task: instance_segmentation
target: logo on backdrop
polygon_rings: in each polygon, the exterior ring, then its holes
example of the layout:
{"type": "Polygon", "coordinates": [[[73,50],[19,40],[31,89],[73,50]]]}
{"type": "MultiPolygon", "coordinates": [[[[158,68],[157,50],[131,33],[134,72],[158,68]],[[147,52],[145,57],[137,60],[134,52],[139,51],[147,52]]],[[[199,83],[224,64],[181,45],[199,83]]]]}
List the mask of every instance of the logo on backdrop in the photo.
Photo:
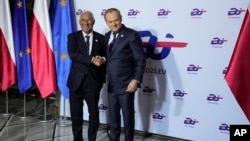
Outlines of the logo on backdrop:
{"type": "Polygon", "coordinates": [[[194,127],[195,123],[196,124],[200,122],[195,119],[190,118],[186,118],[184,121],[184,125],[188,127],[194,127]]]}
{"type": "Polygon", "coordinates": [[[145,86],[142,90],[145,95],[152,96],[152,93],[157,90],[153,88],[148,87],[150,86],[145,86]]]}
{"type": "Polygon", "coordinates": [[[103,9],[101,12],[101,16],[104,16],[106,11],[106,9],[103,9]]]}
{"type": "Polygon", "coordinates": [[[227,73],[228,67],[226,67],[222,70],[222,74],[226,75],[225,74],[227,73]]]}
{"type": "Polygon", "coordinates": [[[226,42],[228,41],[223,38],[215,37],[211,40],[211,43],[212,47],[217,48],[221,48],[224,42],[226,42]]]}
{"type": "Polygon", "coordinates": [[[167,17],[168,14],[172,12],[173,11],[171,11],[167,9],[168,10],[163,9],[159,9],[158,13],[157,11],[157,15],[159,18],[163,18],[167,17]]]}
{"type": "Polygon", "coordinates": [[[222,99],[224,98],[219,95],[216,96],[215,94],[210,94],[207,96],[207,100],[209,103],[216,104],[217,104],[220,99],[222,99]]]}
{"type": "Polygon", "coordinates": [[[202,13],[208,12],[202,9],[194,8],[190,13],[191,17],[194,18],[202,18],[200,17],[204,14],[202,13]]]}
{"type": "Polygon", "coordinates": [[[108,106],[103,104],[99,104],[98,108],[100,112],[101,111],[106,111],[108,108],[108,106]]]}
{"type": "Polygon", "coordinates": [[[163,114],[158,113],[154,113],[152,116],[153,120],[156,121],[162,121],[164,119],[162,118],[166,118],[167,117],[163,114]]]}
{"type": "Polygon", "coordinates": [[[76,12],[76,15],[82,15],[80,14],[84,11],[82,9],[78,9],[76,12]]]}
{"type": "Polygon", "coordinates": [[[198,65],[196,66],[192,64],[190,64],[187,68],[188,73],[193,74],[197,74],[200,69],[201,69],[203,68],[198,65]]]}
{"type": "Polygon", "coordinates": [[[229,125],[225,123],[221,123],[220,127],[219,125],[219,131],[222,133],[224,133],[228,134],[230,130],[230,126],[229,125]]]}
{"type": "Polygon", "coordinates": [[[209,94],[207,97],[207,101],[219,101],[219,100],[224,98],[219,95],[216,96],[215,94],[209,94]]]}
{"type": "Polygon", "coordinates": [[[246,12],[246,10],[242,10],[242,8],[236,9],[238,8],[230,8],[230,10],[228,10],[227,16],[228,14],[229,18],[240,18],[240,14],[243,12],[246,12]]]}
{"type": "Polygon", "coordinates": [[[137,16],[138,12],[139,13],[141,12],[139,10],[131,9],[127,12],[128,17],[133,17],[137,16]]]}
{"type": "MultiPolygon", "coordinates": [[[[187,46],[187,43],[183,42],[174,42],[162,41],[158,41],[158,38],[149,31],[138,31],[139,34],[141,38],[148,37],[150,37],[149,38],[148,42],[143,42],[143,45],[146,49],[146,57],[149,58],[156,60],[160,60],[164,59],[169,55],[171,48],[183,48],[187,46]],[[155,53],[155,48],[162,48],[161,52],[159,52],[155,53]]],[[[167,33],[165,37],[168,38],[174,38],[173,34],[167,33]]]]}
{"type": "Polygon", "coordinates": [[[184,96],[185,95],[189,94],[184,91],[179,90],[175,90],[173,93],[173,96],[178,99],[182,99],[184,96]]]}

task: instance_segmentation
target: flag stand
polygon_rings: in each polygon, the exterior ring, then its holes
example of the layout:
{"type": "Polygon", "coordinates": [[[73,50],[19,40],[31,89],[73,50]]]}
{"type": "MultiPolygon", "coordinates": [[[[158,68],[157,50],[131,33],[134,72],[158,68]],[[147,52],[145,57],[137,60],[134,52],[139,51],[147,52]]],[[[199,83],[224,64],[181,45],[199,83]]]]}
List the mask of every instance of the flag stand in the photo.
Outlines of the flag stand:
{"type": "Polygon", "coordinates": [[[1,115],[7,116],[11,115],[9,114],[9,110],[8,107],[9,109],[8,105],[9,107],[8,100],[8,91],[6,91],[6,113],[5,113],[1,115]]]}
{"type": "Polygon", "coordinates": [[[21,118],[27,118],[31,116],[27,116],[26,111],[26,93],[22,94],[24,95],[24,106],[23,111],[24,109],[23,113],[17,115],[21,118]],[[21,116],[21,114],[22,114],[22,115],[21,116]]]}
{"type": "Polygon", "coordinates": [[[46,101],[47,98],[45,98],[44,101],[44,116],[42,117],[37,118],[42,121],[40,122],[52,122],[53,120],[53,119],[51,116],[47,116],[46,105],[47,102],[46,101]],[[43,119],[42,120],[42,118],[43,118],[43,119]]]}
{"type": "Polygon", "coordinates": [[[58,125],[63,127],[64,126],[69,126],[73,123],[71,121],[67,120],[66,115],[66,111],[65,113],[66,110],[65,105],[65,101],[66,101],[63,97],[63,116],[60,116],[60,118],[57,122],[58,125]]]}

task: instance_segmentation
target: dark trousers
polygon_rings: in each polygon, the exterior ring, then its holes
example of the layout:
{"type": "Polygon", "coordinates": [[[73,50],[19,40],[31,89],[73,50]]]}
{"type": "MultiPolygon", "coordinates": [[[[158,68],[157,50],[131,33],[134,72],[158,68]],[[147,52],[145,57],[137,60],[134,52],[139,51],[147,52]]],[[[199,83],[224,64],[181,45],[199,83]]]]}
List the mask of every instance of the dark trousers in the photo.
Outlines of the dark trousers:
{"type": "Polygon", "coordinates": [[[134,104],[134,93],[119,94],[115,94],[109,93],[108,95],[109,109],[110,121],[109,119],[110,129],[110,135],[111,141],[118,141],[120,140],[121,126],[121,119],[120,110],[122,110],[123,121],[124,125],[124,129],[125,141],[133,141],[134,133],[135,116],[134,104]]]}
{"type": "Polygon", "coordinates": [[[85,100],[87,104],[88,108],[89,116],[88,139],[90,141],[95,141],[96,139],[97,132],[99,125],[99,113],[98,104],[100,95],[100,91],[103,85],[99,83],[95,80],[90,77],[92,76],[88,76],[82,83],[80,87],[77,91],[70,91],[70,109],[72,124],[72,128],[74,139],[74,141],[82,141],[83,139],[82,133],[83,115],[83,101],[85,100]]]}

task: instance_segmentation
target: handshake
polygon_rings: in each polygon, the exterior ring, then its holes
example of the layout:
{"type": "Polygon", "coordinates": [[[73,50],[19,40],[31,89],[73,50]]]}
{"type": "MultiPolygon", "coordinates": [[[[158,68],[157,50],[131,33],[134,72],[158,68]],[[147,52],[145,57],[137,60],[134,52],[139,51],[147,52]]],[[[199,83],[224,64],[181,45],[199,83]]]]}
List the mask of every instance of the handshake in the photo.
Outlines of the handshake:
{"type": "Polygon", "coordinates": [[[105,63],[105,59],[103,57],[99,56],[94,56],[96,57],[92,57],[92,63],[96,66],[100,66],[104,64],[105,63]]]}

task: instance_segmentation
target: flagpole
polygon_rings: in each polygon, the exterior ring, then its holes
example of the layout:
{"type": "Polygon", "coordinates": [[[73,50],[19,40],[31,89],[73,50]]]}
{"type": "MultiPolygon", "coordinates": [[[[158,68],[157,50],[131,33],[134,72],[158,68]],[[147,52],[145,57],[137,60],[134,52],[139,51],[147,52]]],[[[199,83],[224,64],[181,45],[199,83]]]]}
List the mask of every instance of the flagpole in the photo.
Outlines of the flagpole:
{"type": "Polygon", "coordinates": [[[10,114],[9,115],[9,110],[8,107],[9,109],[8,105],[9,107],[8,100],[8,91],[6,91],[6,113],[2,114],[5,116],[9,116],[10,114]]]}
{"type": "Polygon", "coordinates": [[[20,118],[27,118],[31,116],[27,116],[26,111],[26,93],[22,94],[24,95],[24,107],[23,111],[24,109],[23,113],[22,113],[17,116],[20,116],[20,118]],[[24,115],[21,115],[22,114],[24,115]]]}
{"type": "Polygon", "coordinates": [[[47,101],[46,103],[47,98],[44,98],[44,113],[43,117],[37,118],[40,120],[42,121],[40,122],[52,122],[53,120],[52,116],[47,116],[47,105],[46,107],[47,101]],[[43,119],[42,120],[42,118],[43,118],[43,119]]]}
{"type": "MultiPolygon", "coordinates": [[[[63,99],[63,116],[59,116],[60,117],[58,121],[57,122],[58,125],[64,127],[62,126],[66,127],[64,126],[69,126],[73,123],[71,121],[67,120],[66,115],[66,109],[65,102],[66,104],[65,100],[66,101],[64,97],[63,99]]],[[[60,115],[60,111],[59,114],[60,115]]]]}

